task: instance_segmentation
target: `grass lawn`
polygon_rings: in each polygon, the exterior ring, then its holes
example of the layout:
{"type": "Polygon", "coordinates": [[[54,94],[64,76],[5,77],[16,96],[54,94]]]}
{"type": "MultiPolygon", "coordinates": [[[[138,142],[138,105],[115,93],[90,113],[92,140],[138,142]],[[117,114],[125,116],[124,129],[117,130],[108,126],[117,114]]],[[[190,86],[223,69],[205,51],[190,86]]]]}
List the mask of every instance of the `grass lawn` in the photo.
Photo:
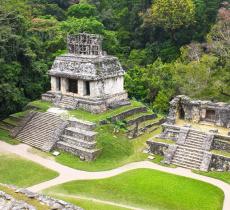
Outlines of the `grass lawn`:
{"type": "Polygon", "coordinates": [[[80,199],[70,198],[67,196],[54,195],[50,194],[51,196],[65,201],[71,203],[84,209],[85,210],[127,210],[127,208],[123,208],[115,206],[104,204],[101,203],[88,200],[80,199]]]}
{"type": "Polygon", "coordinates": [[[79,119],[85,120],[93,122],[99,122],[100,120],[104,120],[108,118],[109,117],[116,115],[125,111],[127,111],[133,108],[139,107],[143,107],[144,105],[140,102],[132,100],[130,100],[131,104],[132,105],[127,106],[123,106],[116,109],[111,109],[103,113],[98,114],[94,114],[83,110],[78,109],[76,110],[69,111],[70,114],[79,119]]]}
{"type": "Polygon", "coordinates": [[[99,180],[81,181],[75,181],[56,186],[46,190],[45,192],[54,194],[59,193],[71,195],[86,196],[98,199],[111,201],[139,207],[146,209],[173,210],[221,210],[223,205],[224,193],[218,188],[212,185],[199,181],[154,170],[146,169],[139,169],[137,170],[130,171],[114,177],[99,180]]]}
{"type": "Polygon", "coordinates": [[[157,142],[169,144],[175,144],[176,142],[172,140],[168,139],[155,138],[151,139],[155,142],[157,142]]]}
{"type": "Polygon", "coordinates": [[[206,172],[196,171],[192,171],[195,173],[210,177],[221,180],[229,184],[230,184],[230,172],[222,172],[212,171],[206,172]]]}
{"type": "Polygon", "coordinates": [[[0,140],[13,145],[16,145],[20,143],[19,141],[11,137],[10,136],[8,131],[1,129],[0,130],[0,140]]]}
{"type": "Polygon", "coordinates": [[[0,154],[0,183],[9,184],[15,185],[21,187],[26,187],[37,184],[41,182],[47,181],[54,178],[58,176],[58,173],[30,161],[21,158],[15,155],[7,154],[0,154]]]}
{"type": "Polygon", "coordinates": [[[23,201],[34,207],[38,210],[50,210],[49,206],[43,205],[38,201],[34,199],[31,199],[22,194],[18,193],[15,193],[14,190],[8,188],[4,186],[0,185],[0,190],[3,191],[9,195],[10,195],[16,199],[17,200],[23,201]]]}
{"type": "Polygon", "coordinates": [[[214,154],[221,155],[227,157],[229,157],[230,159],[230,153],[225,151],[217,150],[212,150],[211,152],[214,154]]]}
{"type": "Polygon", "coordinates": [[[38,111],[42,112],[46,112],[47,110],[53,106],[54,105],[50,102],[43,101],[39,100],[31,102],[27,105],[28,108],[32,107],[36,107],[38,110],[38,111]]]}
{"type": "Polygon", "coordinates": [[[146,140],[159,133],[160,133],[161,129],[160,128],[150,133],[146,133],[143,135],[133,140],[129,140],[124,134],[113,134],[113,128],[110,124],[105,126],[102,126],[97,129],[100,129],[97,137],[98,145],[103,148],[102,154],[94,161],[90,162],[86,162],[82,161],[77,157],[67,153],[63,152],[60,156],[56,157],[56,161],[64,165],[74,168],[89,171],[100,171],[112,169],[126,164],[132,162],[144,160],[146,159],[148,155],[143,153],[144,148],[146,147],[145,144],[146,140]]]}

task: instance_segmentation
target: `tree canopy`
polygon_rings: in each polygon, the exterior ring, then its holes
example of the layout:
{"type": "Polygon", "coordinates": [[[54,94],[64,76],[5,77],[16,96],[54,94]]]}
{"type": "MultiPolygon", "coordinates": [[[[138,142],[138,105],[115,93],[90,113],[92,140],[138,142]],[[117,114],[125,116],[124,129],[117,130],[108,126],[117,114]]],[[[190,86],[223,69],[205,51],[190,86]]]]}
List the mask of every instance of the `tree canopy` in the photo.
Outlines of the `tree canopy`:
{"type": "Polygon", "coordinates": [[[122,65],[126,72],[125,86],[130,96],[149,104],[151,108],[158,112],[167,113],[169,102],[176,94],[185,94],[195,98],[225,101],[230,101],[230,64],[229,60],[230,42],[229,32],[230,20],[229,3],[216,0],[99,0],[0,0],[0,101],[0,118],[22,109],[27,102],[39,98],[41,94],[48,90],[50,85],[47,73],[51,66],[56,56],[66,52],[66,34],[71,33],[87,32],[100,34],[104,36],[103,47],[108,53],[119,57],[122,65]]]}

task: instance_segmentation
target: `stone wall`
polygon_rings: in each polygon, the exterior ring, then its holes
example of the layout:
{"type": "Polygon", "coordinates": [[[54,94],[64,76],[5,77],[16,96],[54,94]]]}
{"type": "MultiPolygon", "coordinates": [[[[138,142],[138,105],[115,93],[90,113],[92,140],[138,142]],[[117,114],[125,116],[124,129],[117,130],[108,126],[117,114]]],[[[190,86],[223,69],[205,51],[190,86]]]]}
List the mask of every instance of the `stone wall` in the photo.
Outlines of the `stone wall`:
{"type": "Polygon", "coordinates": [[[230,136],[215,135],[211,148],[213,150],[220,150],[228,152],[230,152],[230,136]]]}
{"type": "Polygon", "coordinates": [[[226,171],[230,172],[230,157],[221,156],[221,155],[212,154],[211,163],[210,161],[209,169],[212,171],[226,171]]]}
{"type": "Polygon", "coordinates": [[[143,122],[149,120],[154,119],[158,116],[155,114],[147,114],[145,115],[144,115],[132,120],[129,120],[127,123],[128,126],[134,125],[134,124],[143,122]]]}
{"type": "Polygon", "coordinates": [[[178,139],[181,127],[165,123],[163,124],[162,125],[163,130],[162,132],[159,136],[159,138],[168,139],[170,139],[174,141],[177,141],[178,139]]]}
{"type": "Polygon", "coordinates": [[[124,92],[124,80],[123,76],[121,77],[117,77],[105,79],[106,80],[92,81],[90,84],[90,96],[93,97],[101,97],[105,95],[111,95],[119,93],[124,92]]]}
{"type": "Polygon", "coordinates": [[[61,150],[64,151],[68,152],[76,156],[80,157],[80,159],[87,161],[92,161],[96,159],[99,155],[101,152],[101,150],[97,149],[94,150],[94,151],[86,149],[85,150],[79,149],[76,147],[70,145],[66,145],[62,144],[59,142],[57,142],[56,147],[56,148],[61,150]]]}
{"type": "MultiPolygon", "coordinates": [[[[138,108],[134,108],[130,110],[122,112],[122,113],[112,116],[110,119],[111,122],[115,122],[120,120],[124,120],[124,119],[137,113],[144,112],[148,111],[147,110],[147,108],[145,107],[136,107],[138,108]]],[[[101,125],[109,123],[107,120],[104,120],[100,121],[100,123],[101,125]]]]}
{"type": "Polygon", "coordinates": [[[156,142],[152,140],[149,140],[146,142],[149,147],[149,149],[151,153],[159,155],[164,156],[165,153],[169,146],[170,145],[162,142],[156,142]]]}

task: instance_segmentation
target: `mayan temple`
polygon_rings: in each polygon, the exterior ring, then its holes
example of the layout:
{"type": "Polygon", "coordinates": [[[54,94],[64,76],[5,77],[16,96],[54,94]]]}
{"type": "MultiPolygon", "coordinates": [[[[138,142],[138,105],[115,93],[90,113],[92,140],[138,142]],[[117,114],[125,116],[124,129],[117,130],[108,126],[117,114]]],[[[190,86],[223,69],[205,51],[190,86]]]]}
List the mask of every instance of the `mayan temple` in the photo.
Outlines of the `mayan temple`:
{"type": "Polygon", "coordinates": [[[100,113],[105,111],[110,107],[115,107],[128,104],[128,97],[126,92],[124,89],[124,72],[118,58],[106,54],[102,49],[102,37],[99,35],[82,33],[77,35],[69,35],[67,39],[68,53],[60,56],[56,58],[50,71],[49,72],[51,79],[51,90],[41,96],[44,101],[52,101],[56,106],[69,109],[81,108],[94,113],[100,113]]]}

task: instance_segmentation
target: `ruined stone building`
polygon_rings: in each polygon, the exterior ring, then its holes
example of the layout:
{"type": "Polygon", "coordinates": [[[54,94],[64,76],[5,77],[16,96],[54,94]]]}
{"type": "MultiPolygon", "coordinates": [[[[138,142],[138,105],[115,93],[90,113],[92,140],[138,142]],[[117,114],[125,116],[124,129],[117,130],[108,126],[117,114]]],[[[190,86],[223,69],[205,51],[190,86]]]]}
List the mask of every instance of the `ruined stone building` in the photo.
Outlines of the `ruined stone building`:
{"type": "Polygon", "coordinates": [[[159,139],[166,139],[166,143],[165,141],[160,142],[153,139],[148,140],[147,143],[150,147],[150,151],[156,154],[164,155],[164,163],[169,164],[173,164],[187,168],[206,171],[211,170],[226,171],[230,171],[230,158],[221,154],[230,153],[230,104],[221,102],[215,103],[209,101],[193,100],[186,96],[181,95],[176,97],[171,101],[170,106],[169,114],[165,122],[162,126],[163,130],[161,134],[155,137],[159,139]],[[168,140],[175,142],[173,143],[167,144],[168,140]]]}
{"type": "Polygon", "coordinates": [[[196,123],[206,122],[209,123],[214,124],[214,125],[223,127],[230,128],[230,104],[219,102],[216,103],[209,101],[193,100],[186,96],[178,96],[172,100],[170,104],[170,111],[167,120],[168,122],[173,124],[175,123],[177,118],[184,120],[190,121],[196,123]]]}
{"type": "Polygon", "coordinates": [[[68,48],[68,53],[60,56],[56,58],[49,74],[51,78],[51,90],[42,95],[42,99],[48,101],[52,101],[58,106],[71,109],[81,108],[94,113],[99,113],[107,110],[108,107],[127,102],[127,94],[124,88],[124,71],[117,57],[109,56],[102,50],[102,38],[100,35],[88,34],[83,33],[81,34],[68,36],[67,42],[68,48]]]}

